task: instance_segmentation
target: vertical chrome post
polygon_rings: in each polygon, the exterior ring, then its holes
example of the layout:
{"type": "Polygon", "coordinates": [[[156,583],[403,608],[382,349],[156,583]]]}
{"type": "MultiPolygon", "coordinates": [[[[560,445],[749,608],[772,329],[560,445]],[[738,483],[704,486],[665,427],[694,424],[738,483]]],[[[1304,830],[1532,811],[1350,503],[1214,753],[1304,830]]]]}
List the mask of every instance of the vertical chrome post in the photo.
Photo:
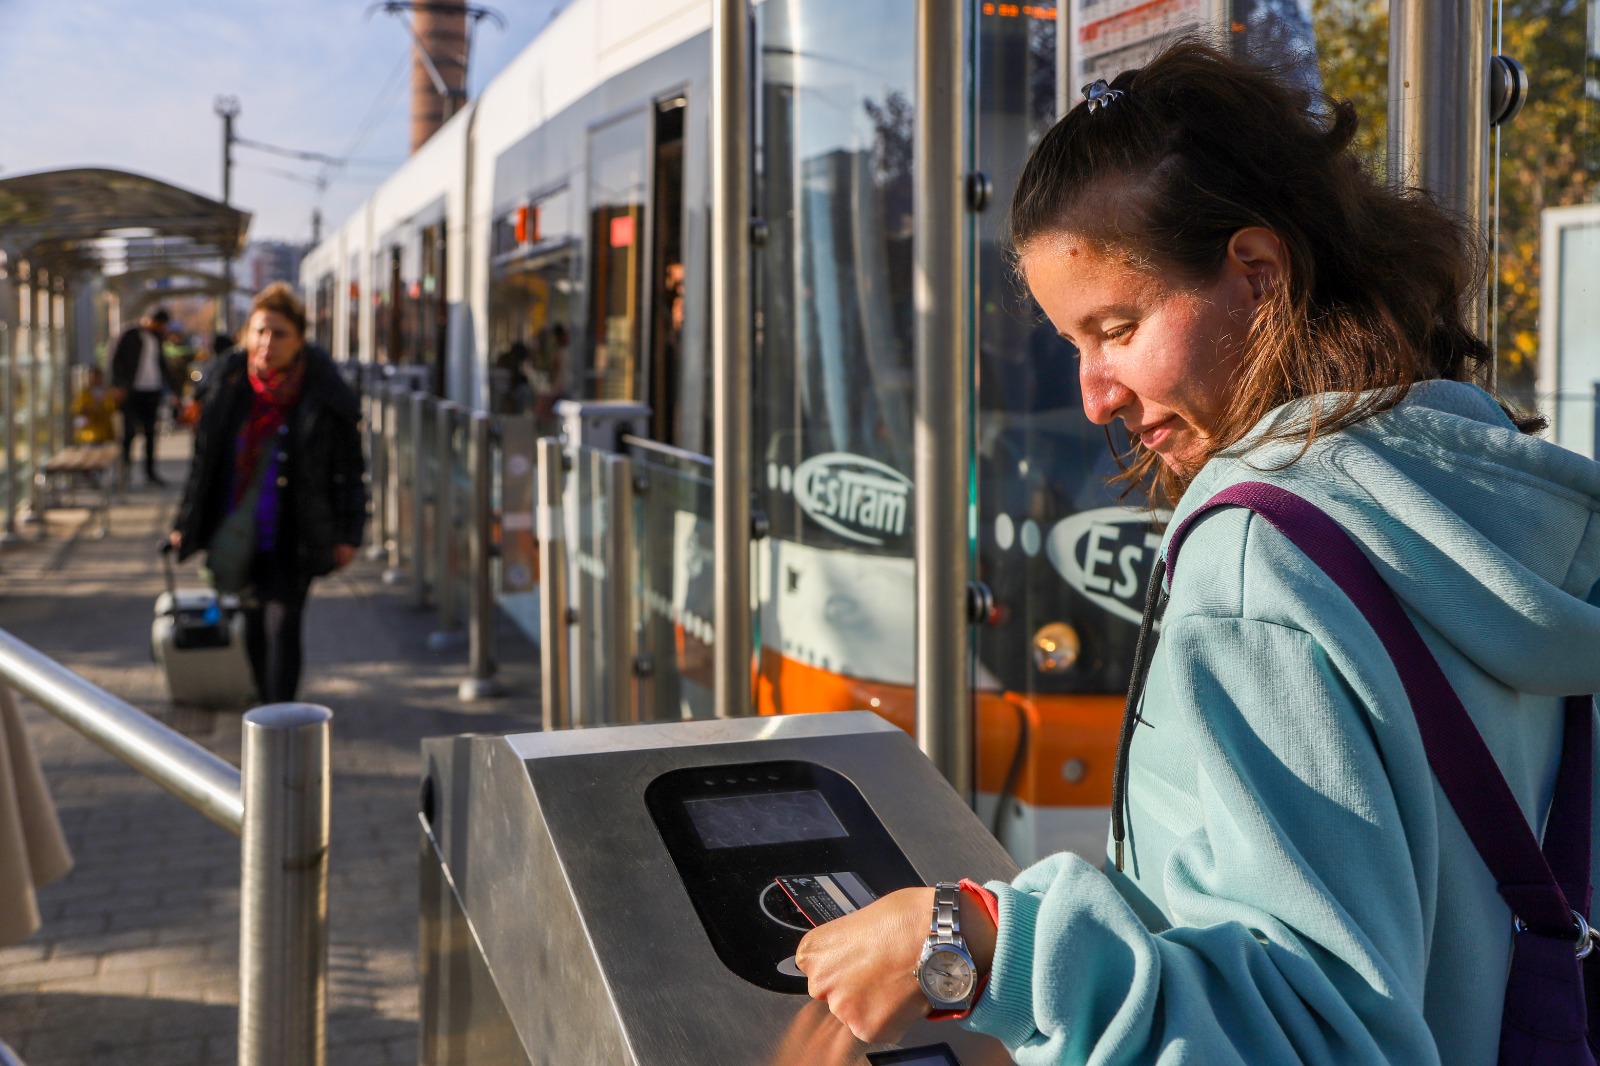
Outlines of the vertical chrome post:
{"type": "Polygon", "coordinates": [[[541,718],[544,731],[568,728],[571,724],[568,696],[569,636],[565,526],[563,511],[563,457],[560,439],[547,436],[537,441],[538,497],[536,507],[536,529],[538,541],[540,597],[541,718]]]}
{"type": "Polygon", "coordinates": [[[460,621],[457,607],[456,570],[458,541],[457,488],[455,473],[455,430],[464,412],[462,404],[442,399],[435,407],[434,445],[435,453],[433,494],[434,500],[434,555],[432,588],[437,612],[437,629],[429,638],[429,645],[437,651],[458,646],[460,639],[460,621]]]}
{"type": "MultiPolygon", "coordinates": [[[[1433,194],[1441,204],[1469,220],[1481,240],[1487,221],[1489,146],[1488,74],[1491,61],[1488,39],[1489,6],[1481,0],[1396,0],[1390,10],[1388,137],[1388,167],[1391,183],[1422,188],[1433,194]]],[[[1487,328],[1487,302],[1484,292],[1474,294],[1474,308],[1480,333],[1487,328]]]]}
{"type": "Polygon", "coordinates": [[[913,173],[916,420],[915,424],[916,712],[918,744],[960,795],[972,800],[972,719],[968,685],[966,602],[968,574],[968,423],[969,389],[967,361],[968,299],[964,254],[965,205],[963,199],[966,5],[919,0],[915,35],[917,87],[913,173]]]}
{"type": "MultiPolygon", "coordinates": [[[[367,553],[369,558],[378,559],[386,556],[389,536],[387,498],[387,424],[390,418],[390,394],[386,382],[375,372],[363,372],[362,377],[367,403],[368,478],[373,528],[373,537],[367,553]]],[[[362,364],[363,371],[376,371],[376,365],[362,364]]]]}
{"type": "Polygon", "coordinates": [[[427,484],[425,455],[429,439],[427,431],[430,396],[417,389],[410,394],[409,403],[411,413],[409,451],[408,460],[411,472],[411,515],[409,563],[413,604],[419,608],[426,607],[428,600],[426,545],[427,484]]]}
{"type": "Polygon", "coordinates": [[[257,708],[244,716],[241,780],[242,784],[239,1066],[278,1066],[287,1062],[321,1066],[326,1062],[326,1017],[328,852],[330,836],[329,752],[332,714],[327,708],[301,703],[286,703],[257,708]]]}
{"type": "Polygon", "coordinates": [[[494,652],[495,602],[492,581],[493,469],[492,459],[494,419],[484,410],[471,413],[469,441],[469,467],[471,478],[470,519],[468,525],[469,570],[470,574],[469,657],[472,675],[459,685],[458,695],[464,702],[500,696],[505,690],[495,677],[496,667],[494,652]]]}
{"type": "Polygon", "coordinates": [[[5,509],[0,537],[0,544],[13,543],[19,539],[15,524],[15,514],[17,502],[16,481],[15,363],[16,351],[11,342],[11,336],[4,322],[0,322],[0,358],[3,362],[3,376],[0,380],[0,389],[4,390],[0,398],[0,432],[4,433],[5,477],[5,509]]]}
{"type": "Polygon", "coordinates": [[[605,635],[605,667],[609,682],[609,705],[606,710],[608,721],[628,723],[639,721],[634,668],[636,637],[634,582],[634,504],[631,460],[626,455],[606,455],[605,460],[605,498],[609,511],[604,540],[606,555],[607,587],[607,629],[605,635]]]}
{"type": "Polygon", "coordinates": [[[752,328],[749,234],[750,221],[749,0],[714,0],[712,15],[712,320],[714,477],[715,625],[713,668],[716,713],[720,718],[754,714],[751,697],[750,556],[751,420],[750,372],[752,328]]]}

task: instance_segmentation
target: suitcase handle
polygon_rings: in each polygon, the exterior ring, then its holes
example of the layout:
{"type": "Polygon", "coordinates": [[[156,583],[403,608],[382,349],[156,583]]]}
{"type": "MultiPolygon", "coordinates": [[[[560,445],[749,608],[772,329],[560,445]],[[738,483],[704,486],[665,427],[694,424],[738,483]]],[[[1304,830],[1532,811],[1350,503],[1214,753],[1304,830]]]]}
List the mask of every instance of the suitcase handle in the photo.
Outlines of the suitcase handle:
{"type": "Polygon", "coordinates": [[[173,547],[170,541],[163,541],[158,550],[162,558],[167,591],[175,610],[176,600],[176,584],[175,565],[173,559],[173,547]]]}

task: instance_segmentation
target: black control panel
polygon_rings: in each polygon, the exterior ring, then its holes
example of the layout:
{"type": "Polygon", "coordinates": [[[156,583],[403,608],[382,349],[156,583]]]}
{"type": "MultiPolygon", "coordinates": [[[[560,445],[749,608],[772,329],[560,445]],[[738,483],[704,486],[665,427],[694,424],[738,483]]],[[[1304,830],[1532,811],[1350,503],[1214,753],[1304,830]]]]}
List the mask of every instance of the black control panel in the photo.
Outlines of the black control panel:
{"type": "Polygon", "coordinates": [[[890,891],[921,884],[913,868],[854,784],[834,770],[800,760],[689,767],[661,775],[647,786],[644,798],[715,951],[729,969],[757,986],[777,991],[804,995],[807,983],[792,961],[797,945],[816,919],[849,912],[890,891]]]}

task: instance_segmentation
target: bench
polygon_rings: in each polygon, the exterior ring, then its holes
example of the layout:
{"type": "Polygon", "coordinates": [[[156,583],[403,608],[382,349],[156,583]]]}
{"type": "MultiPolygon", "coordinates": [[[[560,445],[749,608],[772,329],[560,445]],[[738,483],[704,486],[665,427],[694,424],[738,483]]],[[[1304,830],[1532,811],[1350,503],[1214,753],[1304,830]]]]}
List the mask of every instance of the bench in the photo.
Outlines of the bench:
{"type": "Polygon", "coordinates": [[[90,512],[99,516],[98,538],[110,533],[110,512],[119,472],[121,454],[119,445],[112,443],[69,446],[52,456],[37,474],[38,497],[35,507],[37,517],[43,523],[49,508],[63,506],[63,497],[68,498],[77,506],[76,494],[81,490],[91,493],[90,512]]]}

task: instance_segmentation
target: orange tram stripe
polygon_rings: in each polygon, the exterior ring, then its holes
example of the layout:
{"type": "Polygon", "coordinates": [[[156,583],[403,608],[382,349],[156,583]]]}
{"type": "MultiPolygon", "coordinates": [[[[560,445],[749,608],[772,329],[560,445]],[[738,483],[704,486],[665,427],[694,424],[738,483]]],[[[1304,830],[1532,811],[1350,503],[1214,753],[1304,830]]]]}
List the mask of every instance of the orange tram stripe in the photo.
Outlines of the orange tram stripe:
{"type": "MultiPolygon", "coordinates": [[[[1054,807],[1104,807],[1109,803],[1118,730],[1124,702],[1123,695],[1032,695],[1007,691],[977,693],[978,787],[981,792],[996,793],[1002,788],[1016,751],[1020,724],[1027,723],[1028,752],[1015,789],[1015,798],[1031,805],[1054,807]],[[1063,772],[1070,760],[1078,760],[1083,772],[1071,781],[1063,772]]],[[[915,736],[915,700],[913,687],[864,681],[803,664],[768,648],[762,650],[756,683],[758,713],[765,715],[871,709],[906,732],[915,736]]]]}

